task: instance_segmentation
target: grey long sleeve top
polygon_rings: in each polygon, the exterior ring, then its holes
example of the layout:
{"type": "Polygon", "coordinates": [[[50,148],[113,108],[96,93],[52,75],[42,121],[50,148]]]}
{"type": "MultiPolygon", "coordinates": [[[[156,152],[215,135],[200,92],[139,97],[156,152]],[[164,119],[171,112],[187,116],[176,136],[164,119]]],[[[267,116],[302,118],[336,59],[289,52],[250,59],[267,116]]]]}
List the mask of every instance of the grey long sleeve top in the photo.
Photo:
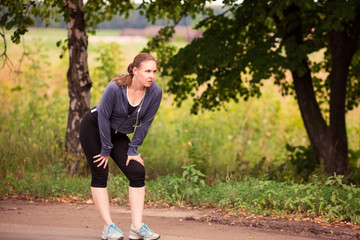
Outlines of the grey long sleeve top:
{"type": "Polygon", "coordinates": [[[100,104],[96,106],[98,113],[98,121],[102,148],[101,149],[100,155],[105,156],[109,156],[113,146],[111,142],[111,128],[121,133],[126,134],[134,132],[137,116],[138,113],[138,121],[140,121],[136,129],[131,142],[130,142],[127,154],[130,156],[134,156],[139,154],[137,148],[142,145],[143,141],[158,110],[162,96],[162,88],[155,82],[153,82],[146,92],[142,100],[144,103],[138,105],[135,110],[130,116],[128,113],[128,107],[127,86],[118,86],[115,82],[111,81],[107,86],[102,96],[100,104]]]}

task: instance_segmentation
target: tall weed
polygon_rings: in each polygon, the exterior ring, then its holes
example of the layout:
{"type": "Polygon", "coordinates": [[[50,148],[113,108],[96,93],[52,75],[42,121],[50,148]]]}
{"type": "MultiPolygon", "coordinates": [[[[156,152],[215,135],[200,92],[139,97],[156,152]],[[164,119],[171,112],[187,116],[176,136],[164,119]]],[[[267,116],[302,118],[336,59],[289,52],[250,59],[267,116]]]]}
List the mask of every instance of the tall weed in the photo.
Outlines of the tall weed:
{"type": "Polygon", "coordinates": [[[62,160],[61,152],[64,145],[63,141],[65,134],[65,123],[66,112],[64,109],[66,98],[51,87],[52,77],[49,72],[50,68],[48,60],[48,56],[42,42],[39,40],[35,46],[26,49],[23,70],[18,74],[17,81],[1,84],[7,89],[5,96],[11,99],[11,104],[3,106],[3,111],[1,111],[0,122],[1,123],[0,136],[1,145],[0,150],[0,158],[1,176],[13,175],[20,179],[25,173],[41,169],[49,165],[62,160]]]}
{"type": "MultiPolygon", "coordinates": [[[[326,222],[339,221],[346,221],[360,225],[360,189],[353,185],[347,185],[343,183],[343,176],[333,176],[323,181],[316,176],[312,177],[309,183],[305,184],[278,182],[270,180],[247,177],[240,181],[229,178],[216,181],[213,185],[208,185],[203,182],[204,175],[192,165],[184,166],[182,175],[163,176],[155,180],[149,180],[146,185],[146,202],[158,206],[180,206],[189,205],[202,208],[215,207],[240,214],[256,214],[264,216],[276,215],[286,218],[323,218],[326,222]]],[[[34,198],[57,199],[71,199],[75,201],[86,201],[91,197],[90,190],[90,178],[80,177],[68,178],[66,170],[59,171],[62,167],[61,163],[53,165],[53,168],[44,169],[28,174],[19,180],[10,174],[0,184],[1,190],[0,197],[19,195],[34,198]]],[[[108,184],[109,197],[112,201],[122,205],[128,205],[128,180],[122,175],[116,175],[110,174],[108,184]]]]}
{"type": "MultiPolygon", "coordinates": [[[[148,179],[155,179],[161,176],[176,174],[182,175],[182,167],[195,164],[198,170],[206,175],[206,181],[212,183],[227,176],[232,179],[241,180],[246,176],[265,178],[269,180],[301,182],[313,173],[321,173],[321,166],[304,165],[304,158],[308,156],[307,146],[309,145],[296,101],[291,97],[281,97],[272,84],[266,82],[262,89],[262,98],[224,104],[224,108],[214,112],[202,112],[197,115],[190,115],[191,100],[185,101],[180,108],[173,106],[173,97],[166,92],[166,79],[159,78],[158,82],[163,86],[164,93],[161,106],[143,144],[139,149],[146,163],[148,179]],[[293,154],[286,149],[287,144],[291,146],[305,146],[305,150],[299,147],[293,154]]],[[[12,77],[1,70],[0,87],[2,110],[0,114],[0,172],[2,180],[9,175],[21,180],[29,172],[35,172],[64,161],[63,153],[68,106],[67,83],[65,74],[68,63],[67,58],[59,59],[60,50],[54,49],[58,33],[53,32],[53,49],[49,39],[44,43],[36,38],[29,37],[27,42],[30,47],[26,52],[22,67],[22,71],[18,77],[12,77]]],[[[125,72],[122,59],[132,59],[136,49],[130,45],[125,45],[102,43],[91,43],[89,47],[90,72],[94,85],[91,102],[92,106],[99,104],[102,92],[112,77],[125,72]]],[[[360,161],[357,147],[360,145],[359,108],[347,114],[347,127],[350,148],[351,182],[359,182],[360,161]]],[[[13,59],[18,56],[19,49],[9,45],[9,56],[13,59]]],[[[110,161],[110,173],[115,174],[119,173],[118,168],[110,161]]],[[[45,32],[35,31],[38,38],[45,32]]],[[[141,49],[138,43],[135,48],[141,49]]]]}

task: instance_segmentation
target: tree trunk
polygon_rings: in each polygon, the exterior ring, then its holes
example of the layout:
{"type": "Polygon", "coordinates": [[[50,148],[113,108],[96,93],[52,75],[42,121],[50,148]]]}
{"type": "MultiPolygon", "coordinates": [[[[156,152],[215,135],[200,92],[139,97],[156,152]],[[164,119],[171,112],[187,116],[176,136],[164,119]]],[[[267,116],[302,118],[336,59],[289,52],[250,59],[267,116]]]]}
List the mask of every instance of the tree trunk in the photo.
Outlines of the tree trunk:
{"type": "MultiPolygon", "coordinates": [[[[308,60],[306,55],[302,55],[303,58],[299,64],[298,69],[302,68],[304,74],[300,75],[296,69],[291,71],[294,83],[294,87],[299,107],[304,124],[311,144],[319,162],[322,160],[326,161],[327,156],[326,151],[330,148],[329,129],[323,117],[316,98],[311,75],[311,71],[308,65],[308,60]]],[[[274,20],[278,28],[282,28],[285,33],[284,38],[284,42],[286,53],[290,62],[296,62],[299,55],[293,46],[300,46],[303,44],[302,31],[302,25],[301,18],[299,15],[300,10],[298,6],[292,5],[283,11],[285,19],[292,19],[288,22],[282,23],[277,16],[274,16],[274,20]]]]}
{"type": "Polygon", "coordinates": [[[323,160],[326,166],[328,159],[328,151],[331,147],[331,143],[329,135],[329,129],[323,117],[315,96],[312,80],[309,69],[306,62],[304,61],[303,65],[306,65],[308,70],[303,76],[299,76],[297,72],[293,70],[292,74],[294,82],[294,86],[301,115],[309,138],[316,155],[319,162],[323,160]]]}
{"type": "Polygon", "coordinates": [[[330,130],[331,148],[329,149],[326,164],[326,171],[330,173],[335,172],[345,175],[349,173],[348,148],[345,115],[346,87],[348,79],[349,67],[353,56],[357,49],[360,31],[360,14],[357,14],[355,20],[345,25],[343,25],[344,29],[343,31],[336,31],[330,32],[329,36],[332,59],[332,67],[330,75],[330,86],[331,90],[330,95],[330,130]]]}
{"type": "Polygon", "coordinates": [[[90,90],[92,83],[89,75],[87,59],[87,52],[88,38],[86,34],[86,29],[83,8],[83,1],[81,0],[76,1],[68,0],[64,0],[65,6],[71,10],[70,21],[66,23],[68,32],[69,67],[67,74],[69,99],[70,97],[66,139],[66,150],[71,159],[70,172],[73,176],[79,168],[79,156],[81,152],[81,147],[79,139],[79,132],[80,122],[85,112],[89,110],[90,106],[90,90]]]}

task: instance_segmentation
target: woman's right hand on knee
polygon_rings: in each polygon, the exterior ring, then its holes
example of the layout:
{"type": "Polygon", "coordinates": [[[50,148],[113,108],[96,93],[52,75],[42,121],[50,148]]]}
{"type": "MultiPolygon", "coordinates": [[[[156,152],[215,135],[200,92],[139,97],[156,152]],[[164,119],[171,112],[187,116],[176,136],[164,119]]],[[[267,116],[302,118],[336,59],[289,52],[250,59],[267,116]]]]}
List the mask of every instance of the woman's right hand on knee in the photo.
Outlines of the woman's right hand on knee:
{"type": "Polygon", "coordinates": [[[99,167],[102,165],[104,165],[103,169],[104,167],[105,169],[108,163],[108,160],[109,156],[102,156],[99,154],[93,157],[94,158],[98,158],[94,161],[93,161],[94,163],[101,162],[96,166],[99,167]]]}
{"type": "Polygon", "coordinates": [[[134,156],[130,156],[128,155],[126,163],[126,165],[127,167],[131,159],[132,160],[139,162],[142,166],[143,165],[144,167],[144,163],[143,159],[142,159],[140,154],[134,156]]]}

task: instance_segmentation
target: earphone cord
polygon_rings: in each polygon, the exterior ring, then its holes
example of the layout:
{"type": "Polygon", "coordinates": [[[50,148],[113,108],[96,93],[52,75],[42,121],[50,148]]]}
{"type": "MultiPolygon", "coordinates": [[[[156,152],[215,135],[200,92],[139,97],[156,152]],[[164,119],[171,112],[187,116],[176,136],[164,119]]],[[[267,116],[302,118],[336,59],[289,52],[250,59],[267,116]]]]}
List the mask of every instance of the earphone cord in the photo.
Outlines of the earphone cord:
{"type": "Polygon", "coordinates": [[[134,131],[135,132],[137,127],[141,125],[140,123],[138,126],[138,122],[139,118],[138,120],[139,114],[139,113],[141,109],[143,102],[143,98],[140,103],[140,104],[139,108],[137,112],[136,123],[132,126],[135,128],[134,131]]]}
{"type": "MultiPolygon", "coordinates": [[[[139,118],[139,113],[141,109],[143,102],[143,101],[145,97],[145,93],[143,97],[141,100],[139,108],[137,112],[137,115],[135,124],[133,125],[134,129],[134,133],[136,131],[137,127],[141,125],[141,122],[138,126],[138,120],[139,122],[138,116],[139,118]]],[[[138,89],[140,89],[140,85],[138,80],[138,89]]],[[[146,89],[145,92],[146,94],[146,89]]]]}

